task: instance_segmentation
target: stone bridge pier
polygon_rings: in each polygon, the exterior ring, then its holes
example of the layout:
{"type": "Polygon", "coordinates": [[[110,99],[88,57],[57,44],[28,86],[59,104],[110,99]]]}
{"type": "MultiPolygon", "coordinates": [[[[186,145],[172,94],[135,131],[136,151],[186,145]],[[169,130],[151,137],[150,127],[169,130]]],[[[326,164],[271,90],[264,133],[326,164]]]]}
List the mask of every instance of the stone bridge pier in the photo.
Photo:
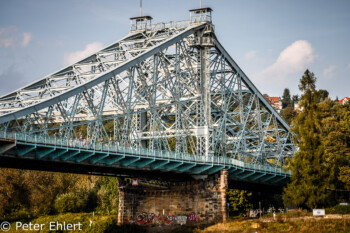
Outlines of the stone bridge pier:
{"type": "Polygon", "coordinates": [[[204,179],[173,183],[166,189],[156,190],[139,186],[131,186],[131,184],[127,184],[121,179],[119,179],[119,201],[118,224],[126,223],[137,219],[138,216],[146,212],[148,216],[167,216],[171,217],[186,216],[193,216],[191,220],[206,223],[220,222],[225,221],[227,217],[226,204],[226,191],[228,187],[228,170],[223,170],[218,174],[212,175],[204,179]]]}

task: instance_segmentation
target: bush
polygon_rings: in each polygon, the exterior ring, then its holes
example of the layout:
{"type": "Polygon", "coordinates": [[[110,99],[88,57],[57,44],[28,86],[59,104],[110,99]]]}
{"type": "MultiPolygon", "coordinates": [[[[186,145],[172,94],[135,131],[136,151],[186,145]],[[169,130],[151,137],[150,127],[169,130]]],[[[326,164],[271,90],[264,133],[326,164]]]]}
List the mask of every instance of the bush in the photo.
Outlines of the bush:
{"type": "Polygon", "coordinates": [[[20,208],[13,208],[10,213],[4,214],[5,215],[0,215],[0,220],[3,216],[3,219],[6,219],[7,221],[11,221],[26,220],[30,218],[31,217],[30,213],[27,208],[21,207],[23,208],[18,207],[20,208]]]}
{"type": "Polygon", "coordinates": [[[80,198],[77,194],[70,192],[72,193],[65,193],[57,196],[57,197],[54,204],[56,211],[60,213],[71,212],[75,213],[78,212],[82,211],[85,207],[85,201],[80,198]]]}
{"type": "Polygon", "coordinates": [[[102,177],[99,181],[97,185],[98,186],[97,197],[97,210],[105,213],[112,214],[117,214],[118,210],[118,202],[119,198],[118,193],[118,183],[116,178],[112,178],[102,177]]]}
{"type": "Polygon", "coordinates": [[[326,209],[326,214],[342,214],[342,215],[346,214],[350,214],[350,205],[339,205],[329,208],[326,209]]]}

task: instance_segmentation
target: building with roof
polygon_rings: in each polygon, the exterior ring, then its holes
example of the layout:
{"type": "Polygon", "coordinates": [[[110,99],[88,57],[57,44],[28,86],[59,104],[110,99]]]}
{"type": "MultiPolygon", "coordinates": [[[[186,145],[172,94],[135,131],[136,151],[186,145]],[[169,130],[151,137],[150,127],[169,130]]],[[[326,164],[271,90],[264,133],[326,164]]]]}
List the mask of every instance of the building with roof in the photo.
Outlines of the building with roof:
{"type": "Polygon", "coordinates": [[[282,102],[280,97],[268,97],[269,100],[271,104],[276,110],[279,114],[282,109],[282,102]]]}
{"type": "Polygon", "coordinates": [[[344,97],[343,99],[339,100],[339,104],[345,105],[343,104],[346,104],[349,100],[350,102],[350,98],[348,97],[344,97]]]}

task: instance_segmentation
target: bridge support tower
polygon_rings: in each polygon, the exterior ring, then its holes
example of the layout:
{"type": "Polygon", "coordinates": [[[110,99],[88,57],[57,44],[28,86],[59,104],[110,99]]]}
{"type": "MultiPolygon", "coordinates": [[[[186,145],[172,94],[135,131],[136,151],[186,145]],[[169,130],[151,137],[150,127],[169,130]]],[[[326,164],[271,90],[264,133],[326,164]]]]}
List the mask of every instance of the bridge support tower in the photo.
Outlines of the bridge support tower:
{"type": "Polygon", "coordinates": [[[221,222],[226,220],[227,216],[226,201],[226,191],[228,187],[228,170],[223,170],[218,174],[209,176],[204,179],[193,180],[189,181],[172,183],[167,189],[154,189],[137,186],[132,186],[119,179],[119,199],[118,224],[129,223],[135,221],[138,217],[146,213],[148,217],[153,216],[163,216],[163,220],[167,215],[171,222],[180,219],[187,221],[207,223],[221,222]]]}

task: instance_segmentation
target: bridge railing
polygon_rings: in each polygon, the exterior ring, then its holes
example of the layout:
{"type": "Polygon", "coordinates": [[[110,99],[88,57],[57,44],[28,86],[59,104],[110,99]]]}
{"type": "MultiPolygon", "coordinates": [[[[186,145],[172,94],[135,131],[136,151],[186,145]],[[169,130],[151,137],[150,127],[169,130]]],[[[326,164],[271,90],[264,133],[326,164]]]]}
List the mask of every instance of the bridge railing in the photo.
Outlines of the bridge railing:
{"type": "Polygon", "coordinates": [[[188,20],[184,20],[182,21],[172,21],[164,23],[162,22],[154,24],[146,24],[146,23],[141,25],[137,24],[132,24],[130,30],[131,32],[140,30],[159,31],[164,30],[169,28],[174,29],[184,29],[190,26],[190,21],[188,20]]]}
{"type": "Polygon", "coordinates": [[[208,156],[208,157],[185,153],[177,153],[173,151],[169,151],[137,147],[133,147],[109,141],[103,142],[75,139],[69,139],[51,136],[30,135],[22,133],[16,133],[0,131],[0,138],[12,140],[19,142],[42,145],[45,145],[53,147],[59,147],[83,150],[108,152],[120,154],[127,154],[130,156],[137,156],[175,160],[183,162],[193,162],[201,164],[205,164],[240,167],[241,168],[254,171],[258,170],[266,173],[283,174],[290,174],[290,172],[280,167],[275,167],[266,165],[246,163],[236,159],[224,156],[208,156]]]}
{"type": "Polygon", "coordinates": [[[186,28],[190,26],[190,21],[188,20],[184,20],[182,21],[174,21],[163,23],[161,23],[151,24],[150,29],[153,31],[158,31],[163,30],[169,28],[182,29],[186,28]]]}

